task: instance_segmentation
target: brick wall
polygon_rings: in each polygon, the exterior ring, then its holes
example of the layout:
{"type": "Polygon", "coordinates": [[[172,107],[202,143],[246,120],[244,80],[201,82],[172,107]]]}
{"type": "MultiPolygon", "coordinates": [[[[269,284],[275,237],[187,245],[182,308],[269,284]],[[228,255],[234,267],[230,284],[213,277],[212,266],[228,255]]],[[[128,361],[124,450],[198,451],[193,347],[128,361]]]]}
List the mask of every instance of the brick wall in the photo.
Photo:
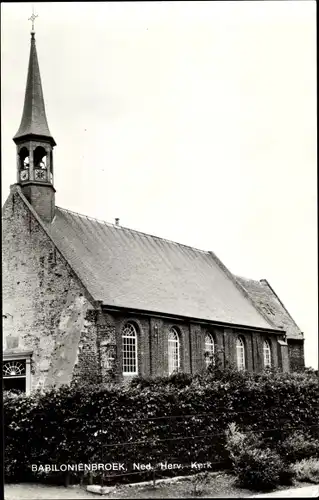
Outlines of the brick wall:
{"type": "Polygon", "coordinates": [[[290,371],[297,371],[304,368],[305,364],[304,359],[304,342],[305,341],[301,340],[288,339],[288,352],[290,368],[290,371]]]}
{"type": "Polygon", "coordinates": [[[264,368],[264,359],[263,346],[264,340],[268,340],[270,344],[271,352],[271,363],[274,368],[280,368],[280,362],[278,356],[278,347],[277,336],[273,335],[274,336],[268,335],[267,336],[261,335],[253,335],[253,341],[252,345],[255,362],[254,370],[258,372],[262,371],[264,368]]]}
{"type": "Polygon", "coordinates": [[[8,317],[3,319],[3,332],[4,350],[8,349],[11,338],[16,338],[20,350],[33,350],[32,361],[32,389],[57,384],[70,383],[74,366],[79,362],[78,350],[80,338],[86,352],[85,375],[87,380],[96,372],[96,347],[94,351],[95,324],[88,312],[92,305],[89,297],[74,273],[56,249],[39,223],[22,200],[18,193],[14,192],[7,201],[4,208],[2,221],[3,237],[2,241],[3,305],[3,313],[8,317]]]}
{"type": "MultiPolygon", "coordinates": [[[[208,331],[213,336],[215,343],[215,349],[222,366],[237,365],[236,352],[236,340],[239,334],[245,341],[246,368],[250,371],[260,371],[264,369],[263,350],[263,342],[265,338],[269,340],[271,347],[272,366],[277,367],[281,365],[278,357],[277,336],[273,335],[265,336],[257,332],[250,332],[212,326],[208,326],[186,321],[142,316],[127,316],[121,313],[108,312],[108,322],[113,325],[112,333],[115,337],[117,356],[116,363],[116,380],[122,380],[122,343],[121,332],[124,325],[129,322],[135,325],[138,333],[138,370],[140,375],[147,376],[160,376],[168,374],[168,333],[171,327],[176,328],[180,335],[181,357],[181,371],[188,373],[197,373],[205,368],[205,336],[208,331]]],[[[100,339],[107,343],[110,333],[107,329],[100,339]]]]}
{"type": "Polygon", "coordinates": [[[70,379],[73,383],[92,384],[97,384],[101,382],[101,372],[102,368],[101,351],[98,341],[99,333],[99,326],[97,320],[99,312],[91,307],[86,307],[83,311],[84,321],[80,333],[80,338],[75,352],[74,369],[70,379]]]}
{"type": "Polygon", "coordinates": [[[55,191],[53,186],[49,185],[33,184],[23,186],[22,190],[25,196],[29,202],[40,216],[43,221],[50,223],[54,217],[55,203],[55,191]]]}

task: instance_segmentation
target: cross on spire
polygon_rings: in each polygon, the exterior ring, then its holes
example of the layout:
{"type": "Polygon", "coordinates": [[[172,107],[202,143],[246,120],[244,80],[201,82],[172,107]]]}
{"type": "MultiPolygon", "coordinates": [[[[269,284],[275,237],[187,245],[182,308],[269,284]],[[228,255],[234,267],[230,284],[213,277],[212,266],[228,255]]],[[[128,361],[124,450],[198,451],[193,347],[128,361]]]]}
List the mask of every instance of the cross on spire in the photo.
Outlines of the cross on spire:
{"type": "Polygon", "coordinates": [[[32,23],[32,29],[31,33],[34,33],[34,23],[35,19],[39,16],[37,15],[35,15],[34,12],[34,6],[32,6],[32,14],[30,18],[27,20],[30,20],[32,23]]]}

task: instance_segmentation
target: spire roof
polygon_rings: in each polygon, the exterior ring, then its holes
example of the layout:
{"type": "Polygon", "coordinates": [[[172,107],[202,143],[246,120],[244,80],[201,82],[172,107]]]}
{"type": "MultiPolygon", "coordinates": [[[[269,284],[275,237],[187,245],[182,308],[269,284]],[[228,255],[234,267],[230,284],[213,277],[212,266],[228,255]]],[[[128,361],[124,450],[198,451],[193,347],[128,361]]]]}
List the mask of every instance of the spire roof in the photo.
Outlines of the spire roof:
{"type": "Polygon", "coordinates": [[[49,138],[55,146],[55,142],[49,130],[45,110],[42,87],[35,40],[34,32],[32,29],[31,34],[31,42],[29,62],[25,96],[23,112],[20,127],[13,139],[15,140],[30,134],[49,138]]]}

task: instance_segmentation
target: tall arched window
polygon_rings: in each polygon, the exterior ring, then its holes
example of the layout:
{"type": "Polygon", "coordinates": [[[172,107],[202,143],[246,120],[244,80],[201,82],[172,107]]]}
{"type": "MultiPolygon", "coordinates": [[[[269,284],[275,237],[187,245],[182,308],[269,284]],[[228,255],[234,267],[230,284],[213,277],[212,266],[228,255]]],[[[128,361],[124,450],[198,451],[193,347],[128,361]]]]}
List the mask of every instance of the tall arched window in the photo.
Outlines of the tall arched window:
{"type": "Polygon", "coordinates": [[[267,340],[265,340],[263,344],[263,354],[264,364],[264,368],[270,368],[271,366],[271,351],[270,342],[267,340]]]}
{"type": "Polygon", "coordinates": [[[245,345],[244,341],[242,337],[238,337],[236,343],[236,350],[237,362],[237,366],[238,370],[245,370],[245,345]]]}
{"type": "Polygon", "coordinates": [[[132,323],[127,323],[124,327],[122,331],[122,347],[123,369],[123,375],[138,375],[137,349],[137,332],[135,327],[132,323]]]}
{"type": "Polygon", "coordinates": [[[205,336],[205,348],[204,352],[206,369],[211,363],[214,363],[214,358],[213,358],[215,351],[215,344],[213,336],[210,334],[208,332],[205,336]]]}
{"type": "Polygon", "coordinates": [[[168,373],[170,374],[174,372],[174,371],[178,371],[180,367],[180,343],[179,334],[175,328],[171,328],[168,335],[168,373]]]}

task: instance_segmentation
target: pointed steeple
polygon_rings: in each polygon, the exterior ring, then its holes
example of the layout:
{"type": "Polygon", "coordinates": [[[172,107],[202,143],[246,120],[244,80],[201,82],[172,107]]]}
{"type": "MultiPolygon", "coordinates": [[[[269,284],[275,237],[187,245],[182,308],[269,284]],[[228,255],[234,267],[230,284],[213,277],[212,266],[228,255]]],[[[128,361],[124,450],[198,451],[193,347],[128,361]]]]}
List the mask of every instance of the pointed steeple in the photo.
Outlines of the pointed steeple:
{"type": "Polygon", "coordinates": [[[44,222],[49,223],[53,220],[55,211],[55,194],[53,170],[53,149],[56,144],[49,130],[46,115],[38,61],[35,41],[34,22],[35,17],[34,12],[30,19],[32,21],[31,44],[29,63],[24,105],[20,127],[13,139],[16,145],[17,159],[16,167],[17,169],[17,182],[21,187],[23,193],[29,202],[35,209],[44,222]]]}
{"type": "Polygon", "coordinates": [[[23,112],[20,127],[13,139],[15,141],[26,136],[39,136],[43,138],[48,138],[53,147],[56,144],[50,132],[47,121],[40,74],[37,54],[34,29],[31,32],[31,42],[29,62],[26,88],[23,112]]]}

